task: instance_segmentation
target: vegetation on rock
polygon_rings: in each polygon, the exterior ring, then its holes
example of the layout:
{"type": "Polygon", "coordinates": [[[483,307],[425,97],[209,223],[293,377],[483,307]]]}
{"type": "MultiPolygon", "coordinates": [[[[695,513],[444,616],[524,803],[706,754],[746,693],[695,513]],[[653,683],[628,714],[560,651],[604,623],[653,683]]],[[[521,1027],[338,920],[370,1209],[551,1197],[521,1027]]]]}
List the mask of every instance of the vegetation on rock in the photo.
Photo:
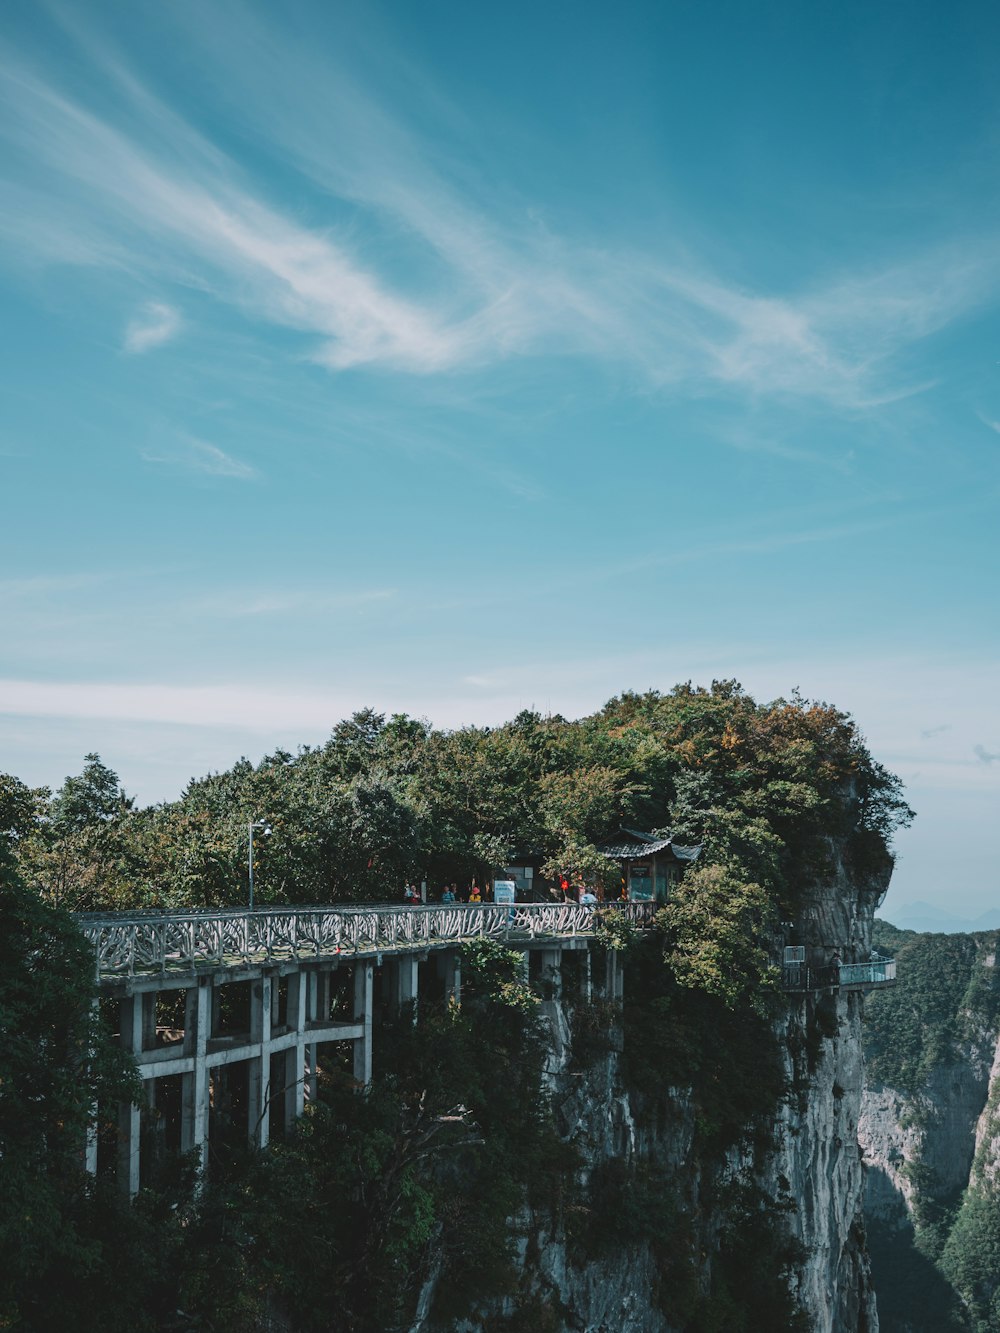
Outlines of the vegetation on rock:
{"type": "MultiPolygon", "coordinates": [[[[4,904],[22,924],[3,934],[13,977],[70,978],[58,1007],[78,1016],[52,1048],[55,1086],[47,1089],[47,1143],[79,1143],[91,1103],[129,1087],[91,1023],[86,950],[61,909],[220,906],[244,903],[247,824],[264,816],[275,832],[258,846],[256,889],[260,904],[396,898],[404,879],[483,879],[517,852],[534,854],[546,872],[618,887],[619,868],[597,850],[621,825],[672,831],[678,841],[704,843],[703,858],[641,937],[608,912],[598,942],[628,960],[627,1005],[604,1025],[625,1032],[621,1077],[651,1120],[670,1114],[671,1089],[685,1089],[693,1103],[706,1189],[732,1144],[767,1139],[769,1119],[786,1087],[773,1027],[775,926],[830,869],[834,842],[859,871],[888,864],[888,835],[911,816],[896,779],[871,759],[852,720],[832,707],[795,698],[759,706],[733,681],[622,696],[577,723],[525,711],[504,727],[439,731],[418,720],[363,711],[334,728],[328,742],[190,782],[179,801],[138,809],[96,754],[55,796],[0,778],[0,834],[6,845],[4,904]],[[33,939],[59,939],[65,970],[48,966],[33,939]]],[[[557,1296],[517,1277],[512,1219],[531,1208],[557,1236],[584,1210],[575,1154],[561,1139],[545,1093],[539,1007],[511,952],[487,942],[466,950],[461,1006],[420,1002],[420,1022],[386,1020],[378,1037],[374,1080],[363,1096],[333,1068],[295,1134],[262,1156],[235,1150],[216,1159],[205,1189],[195,1191],[189,1163],[175,1163],[131,1205],[86,1180],[65,1153],[25,1159],[51,1192],[36,1244],[8,1225],[0,1309],[10,1327],[126,1330],[337,1329],[359,1333],[401,1326],[426,1282],[436,1281],[435,1318],[441,1328],[479,1308],[484,1329],[561,1328],[557,1296]],[[60,1298],[39,1304],[56,1264],[61,1270],[60,1298]]],[[[636,1242],[654,1246],[672,1314],[686,1330],[799,1327],[786,1276],[798,1261],[777,1205],[754,1192],[718,1193],[714,1226],[699,1231],[669,1177],[652,1162],[590,1178],[584,1190],[643,1200],[636,1242]]],[[[7,987],[0,1105],[15,1131],[32,1078],[17,1062],[18,997],[7,987]]],[[[585,1067],[616,1046],[581,1023],[573,1058],[585,1067]]],[[[23,1190],[5,1152],[0,1169],[8,1199],[23,1190]]]]}

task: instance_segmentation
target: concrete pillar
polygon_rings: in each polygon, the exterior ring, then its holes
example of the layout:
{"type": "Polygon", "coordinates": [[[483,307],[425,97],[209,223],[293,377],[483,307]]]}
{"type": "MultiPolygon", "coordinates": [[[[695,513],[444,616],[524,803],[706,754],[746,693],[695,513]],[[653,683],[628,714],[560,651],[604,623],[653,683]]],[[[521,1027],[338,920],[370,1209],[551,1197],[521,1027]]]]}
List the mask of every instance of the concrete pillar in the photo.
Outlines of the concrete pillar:
{"type": "Polygon", "coordinates": [[[315,980],[315,1002],[311,1017],[317,1021],[327,1022],[330,1016],[331,1000],[331,971],[328,967],[312,974],[315,980]]]}
{"type": "Polygon", "coordinates": [[[404,955],[396,959],[396,967],[395,998],[400,1010],[410,1003],[415,1006],[418,999],[419,983],[419,963],[415,957],[404,955]]]}
{"type": "Polygon", "coordinates": [[[250,1020],[251,1024],[251,1042],[260,1049],[248,1063],[248,1136],[251,1143],[261,1148],[267,1147],[270,1134],[270,1051],[273,977],[265,975],[251,986],[250,1020]]]}
{"type": "MultiPolygon", "coordinates": [[[[132,1103],[119,1104],[117,1171],[119,1187],[132,1198],[138,1193],[140,1183],[141,1115],[139,1107],[132,1103]]],[[[124,1049],[135,1054],[141,1053],[143,1045],[144,996],[140,993],[121,1000],[121,1023],[120,1042],[124,1049]]]]}
{"type": "Polygon", "coordinates": [[[141,1032],[141,1049],[146,1050],[156,1048],[156,1016],[157,992],[152,991],[143,993],[140,998],[142,1003],[141,1032]]]}
{"type": "Polygon", "coordinates": [[[354,1078],[357,1083],[366,1086],[370,1083],[372,1075],[373,965],[372,961],[359,961],[355,963],[354,980],[354,1020],[362,1026],[362,1035],[354,1041],[354,1078]]]}
{"type": "Polygon", "coordinates": [[[209,1072],[206,1059],[213,1009],[213,990],[211,977],[199,978],[196,986],[189,988],[186,995],[185,1054],[194,1058],[194,1072],[182,1076],[181,1148],[183,1152],[197,1151],[198,1169],[203,1172],[207,1164],[209,1116],[209,1072]]]}
{"type": "Polygon", "coordinates": [[[541,976],[544,998],[557,1001],[561,998],[562,990],[562,976],[561,965],[562,951],[561,947],[555,946],[541,951],[541,976]]]}
{"type": "MultiPolygon", "coordinates": [[[[326,1019],[329,1014],[329,971],[325,969],[321,972],[314,970],[307,974],[307,1000],[306,1019],[307,1023],[315,1023],[326,1019]]],[[[304,1050],[304,1095],[311,1102],[315,1102],[318,1096],[318,1047],[316,1043],[307,1041],[304,1050]]]]}
{"type": "Polygon", "coordinates": [[[307,979],[304,972],[298,971],[289,976],[288,983],[288,1028],[296,1034],[296,1043],[285,1053],[284,1110],[284,1126],[287,1132],[304,1110],[305,1044],[304,1036],[307,1010],[307,979]]]}
{"type": "Polygon", "coordinates": [[[458,952],[450,950],[438,954],[438,968],[444,984],[446,999],[457,1004],[461,1003],[461,959],[458,952]]]}
{"type": "MultiPolygon", "coordinates": [[[[98,1107],[95,1102],[91,1107],[90,1116],[87,1128],[84,1149],[84,1167],[89,1174],[96,1175],[98,1164],[98,1107]]],[[[95,1023],[100,1021],[100,997],[96,996],[90,1003],[95,1023]]]]}
{"type": "Polygon", "coordinates": [[[582,976],[582,996],[585,1003],[590,1004],[592,1001],[593,992],[592,975],[592,957],[589,945],[583,951],[582,976]]]}
{"type": "Polygon", "coordinates": [[[608,949],[606,957],[606,979],[605,992],[607,999],[620,1004],[623,998],[623,967],[617,951],[608,949]]]}

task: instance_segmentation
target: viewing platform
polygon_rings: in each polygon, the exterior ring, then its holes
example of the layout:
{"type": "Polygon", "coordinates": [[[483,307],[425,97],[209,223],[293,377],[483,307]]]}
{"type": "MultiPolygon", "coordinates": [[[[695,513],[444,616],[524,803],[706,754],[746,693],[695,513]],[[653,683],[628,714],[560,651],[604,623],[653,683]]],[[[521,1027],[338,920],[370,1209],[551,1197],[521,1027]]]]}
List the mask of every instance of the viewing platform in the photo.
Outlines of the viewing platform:
{"type": "Polygon", "coordinates": [[[848,991],[864,991],[896,985],[896,959],[883,958],[862,963],[816,966],[808,965],[804,962],[785,963],[782,969],[782,987],[786,992],[795,993],[839,988],[848,991]]]}

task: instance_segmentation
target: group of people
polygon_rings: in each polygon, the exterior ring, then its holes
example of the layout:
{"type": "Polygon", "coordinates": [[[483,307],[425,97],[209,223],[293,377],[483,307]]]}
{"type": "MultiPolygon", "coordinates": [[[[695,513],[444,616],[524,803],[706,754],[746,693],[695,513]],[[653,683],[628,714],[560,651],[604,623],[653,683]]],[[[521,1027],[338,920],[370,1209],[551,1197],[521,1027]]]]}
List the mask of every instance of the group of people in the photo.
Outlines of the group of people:
{"type": "MultiPolygon", "coordinates": [[[[493,899],[489,887],[483,892],[474,879],[470,886],[460,890],[457,883],[445,884],[438,895],[439,901],[444,905],[457,903],[478,904],[493,899]]],[[[414,906],[423,906],[424,899],[420,888],[410,882],[403,889],[403,905],[414,906]]]]}
{"type": "MultiPolygon", "coordinates": [[[[444,885],[437,898],[444,905],[461,903],[474,905],[493,901],[493,894],[489,885],[481,890],[476,880],[472,880],[471,884],[461,889],[456,882],[444,885]]],[[[581,906],[596,906],[601,900],[592,887],[585,886],[578,889],[563,889],[562,894],[564,902],[578,901],[581,906]]],[[[403,891],[403,903],[408,906],[420,906],[425,903],[420,887],[408,882],[403,891]]],[[[627,901],[627,895],[623,889],[622,899],[627,901]]],[[[554,889],[553,896],[557,896],[554,889]]]]}

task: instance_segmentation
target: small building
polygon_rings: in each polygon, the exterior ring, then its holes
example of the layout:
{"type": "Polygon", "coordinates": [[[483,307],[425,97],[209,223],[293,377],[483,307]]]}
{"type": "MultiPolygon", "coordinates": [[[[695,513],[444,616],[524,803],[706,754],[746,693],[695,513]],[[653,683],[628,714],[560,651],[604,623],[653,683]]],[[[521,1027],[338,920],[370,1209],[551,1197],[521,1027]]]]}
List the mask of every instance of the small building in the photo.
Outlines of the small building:
{"type": "Polygon", "coordinates": [[[670,835],[663,836],[623,827],[609,841],[597,848],[603,855],[620,862],[622,886],[631,901],[665,903],[670,895],[672,885],[679,879],[685,867],[696,859],[702,850],[700,845],[693,846],[677,844],[670,835]]]}

